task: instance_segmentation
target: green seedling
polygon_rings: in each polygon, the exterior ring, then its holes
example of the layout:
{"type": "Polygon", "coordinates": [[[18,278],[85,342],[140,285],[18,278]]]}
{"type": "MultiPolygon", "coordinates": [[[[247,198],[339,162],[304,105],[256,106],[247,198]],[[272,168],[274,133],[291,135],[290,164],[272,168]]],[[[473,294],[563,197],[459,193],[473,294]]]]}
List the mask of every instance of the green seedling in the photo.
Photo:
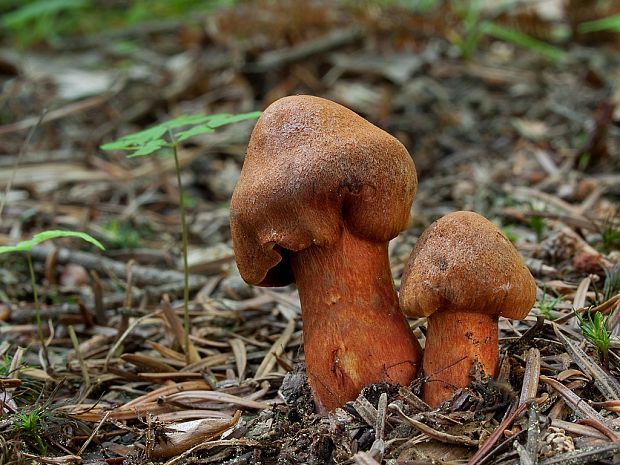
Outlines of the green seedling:
{"type": "Polygon", "coordinates": [[[479,0],[462,0],[464,1],[453,2],[454,10],[461,19],[462,33],[453,30],[452,40],[459,49],[461,56],[465,59],[471,59],[481,39],[486,36],[492,37],[500,40],[529,50],[540,55],[553,62],[558,62],[564,60],[566,55],[564,51],[548,43],[536,39],[513,28],[507,27],[482,17],[483,3],[479,0]]]}
{"type": "Polygon", "coordinates": [[[88,6],[90,0],[37,0],[28,2],[24,2],[17,8],[4,14],[0,20],[0,26],[12,32],[20,45],[27,46],[40,39],[45,39],[52,42],[58,39],[63,33],[74,28],[78,18],[88,6]]]}
{"type": "Polygon", "coordinates": [[[620,32],[620,14],[610,16],[582,23],[578,27],[578,31],[582,33],[586,33],[603,31],[620,32]]]}
{"type": "Polygon", "coordinates": [[[184,269],[184,312],[185,352],[188,363],[197,362],[200,358],[196,350],[190,342],[189,335],[189,277],[188,254],[188,231],[186,217],[186,201],[182,183],[178,152],[179,144],[195,136],[213,132],[217,128],[242,121],[253,120],[260,116],[260,112],[233,115],[229,114],[201,115],[185,115],[132,134],[127,135],[113,142],[100,146],[104,150],[117,150],[131,152],[126,156],[130,158],[149,155],[159,152],[170,152],[174,158],[179,196],[179,207],[181,216],[182,234],[182,249],[184,269]]]}
{"type": "MultiPolygon", "coordinates": [[[[536,236],[537,242],[541,242],[544,238],[544,234],[548,226],[547,221],[543,216],[533,215],[526,219],[527,224],[534,232],[536,236]]],[[[544,211],[544,206],[542,209],[531,202],[529,202],[529,208],[532,213],[537,212],[544,211]]]]}
{"type": "Polygon", "coordinates": [[[538,216],[531,216],[527,222],[529,227],[535,231],[537,242],[541,242],[544,236],[544,232],[545,232],[547,225],[545,218],[538,216]]]}
{"type": "Polygon", "coordinates": [[[491,22],[485,22],[482,27],[483,33],[495,38],[529,50],[540,55],[553,62],[559,62],[565,59],[566,55],[564,51],[554,46],[527,35],[515,29],[507,27],[491,22]]]}
{"type": "Polygon", "coordinates": [[[38,451],[42,455],[46,455],[47,451],[47,446],[43,440],[42,433],[44,427],[46,412],[41,406],[35,406],[34,407],[25,409],[15,414],[12,419],[13,429],[16,433],[27,435],[35,441],[38,451]]]}
{"type": "Polygon", "coordinates": [[[7,355],[6,355],[2,358],[0,358],[0,377],[7,377],[11,375],[11,368],[12,358],[7,355]]]}
{"type": "Polygon", "coordinates": [[[609,215],[604,220],[598,231],[601,237],[601,241],[600,246],[604,253],[608,253],[612,251],[620,249],[620,217],[617,215],[609,215]]]}
{"type": "Polygon", "coordinates": [[[22,252],[26,254],[31,282],[34,301],[39,340],[44,354],[49,367],[49,362],[43,334],[40,307],[32,258],[30,253],[33,247],[45,241],[59,238],[72,237],[76,237],[86,241],[94,245],[103,250],[105,250],[104,246],[97,240],[86,233],[74,231],[51,230],[35,234],[32,239],[21,242],[13,246],[0,246],[0,255],[11,253],[22,252]]]}
{"type": "Polygon", "coordinates": [[[586,312],[585,317],[573,309],[573,311],[579,322],[580,327],[584,336],[598,349],[604,369],[609,370],[609,350],[611,331],[608,324],[611,314],[604,316],[599,312],[591,313],[591,306],[586,312]]]}
{"type": "Polygon", "coordinates": [[[518,234],[513,231],[513,227],[512,225],[508,225],[501,228],[506,237],[511,241],[509,242],[516,243],[519,239],[519,238],[518,234]]]}
{"type": "Polygon", "coordinates": [[[590,165],[592,160],[592,155],[588,152],[584,152],[580,154],[578,158],[577,167],[579,171],[586,171],[590,165]]]}
{"type": "Polygon", "coordinates": [[[128,222],[122,222],[115,218],[106,223],[104,227],[106,242],[110,248],[115,249],[119,248],[130,249],[135,249],[141,246],[141,234],[128,222]]]}
{"type": "Polygon", "coordinates": [[[547,320],[551,321],[555,320],[556,317],[552,315],[551,311],[554,310],[555,306],[561,301],[561,297],[556,297],[552,299],[548,298],[548,293],[547,295],[546,290],[543,286],[543,296],[541,300],[538,304],[539,311],[547,320]]]}
{"type": "Polygon", "coordinates": [[[82,33],[92,33],[108,32],[113,29],[130,27],[138,24],[176,17],[184,16],[183,24],[199,23],[201,15],[218,8],[233,5],[238,0],[133,0],[129,2],[107,2],[104,9],[99,2],[92,0],[0,0],[0,31],[6,31],[18,46],[27,47],[43,39],[54,46],[67,36],[82,33]]]}

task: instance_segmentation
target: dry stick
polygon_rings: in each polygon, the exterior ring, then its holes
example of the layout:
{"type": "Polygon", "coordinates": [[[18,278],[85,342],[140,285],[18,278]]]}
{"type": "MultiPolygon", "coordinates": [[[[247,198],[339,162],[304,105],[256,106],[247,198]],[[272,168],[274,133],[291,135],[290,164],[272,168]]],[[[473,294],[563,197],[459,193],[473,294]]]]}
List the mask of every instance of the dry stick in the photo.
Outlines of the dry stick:
{"type": "Polygon", "coordinates": [[[356,465],[379,465],[381,464],[377,461],[368,453],[362,451],[357,453],[351,458],[356,465]]]}
{"type": "Polygon", "coordinates": [[[351,28],[336,30],[322,37],[311,41],[307,41],[293,47],[267,52],[260,56],[258,60],[254,63],[250,63],[244,66],[244,70],[255,73],[269,71],[278,69],[289,64],[294,63],[315,55],[323,53],[332,49],[344,46],[355,42],[364,36],[364,29],[357,27],[351,27],[351,28]]]}
{"type": "Polygon", "coordinates": [[[494,431],[475,454],[470,459],[467,465],[475,465],[481,461],[484,457],[493,447],[504,431],[526,408],[528,404],[521,404],[515,411],[506,418],[502,422],[494,431]]]}
{"type": "Polygon", "coordinates": [[[257,369],[254,378],[258,379],[268,374],[272,370],[276,363],[278,357],[282,354],[294,331],[295,327],[295,320],[291,319],[280,337],[276,341],[271,348],[257,369]]]}
{"type": "Polygon", "coordinates": [[[555,418],[551,420],[550,426],[562,429],[570,433],[581,436],[585,436],[600,439],[608,439],[606,435],[605,435],[595,428],[577,423],[556,419],[555,418]]]}
{"type": "Polygon", "coordinates": [[[33,460],[32,464],[33,463],[38,463],[54,465],[59,465],[80,464],[84,462],[81,457],[74,455],[69,455],[54,457],[45,457],[21,451],[20,453],[23,458],[33,460]]]}
{"type": "Polygon", "coordinates": [[[11,175],[9,180],[6,185],[5,194],[3,198],[0,202],[0,225],[4,207],[8,199],[8,195],[11,189],[12,184],[14,180],[17,169],[24,154],[27,146],[29,145],[32,138],[36,130],[41,124],[48,110],[43,110],[43,111],[36,121],[36,125],[33,125],[25,140],[20,149],[20,151],[13,165],[11,175]]]}
{"type": "Polygon", "coordinates": [[[532,465],[537,465],[538,461],[538,448],[540,436],[540,428],[539,419],[536,402],[528,402],[528,417],[527,440],[525,449],[532,465]]]}
{"type": "Polygon", "coordinates": [[[557,455],[551,458],[540,462],[540,465],[579,465],[595,463],[608,458],[611,458],[620,451],[620,447],[615,444],[607,444],[601,446],[575,450],[575,451],[557,455]]]}
{"type": "Polygon", "coordinates": [[[620,446],[620,437],[606,424],[601,416],[580,397],[561,383],[551,378],[541,375],[540,379],[545,383],[552,387],[564,400],[571,409],[579,416],[585,419],[586,424],[595,428],[608,437],[616,444],[620,446]]]}
{"type": "MultiPolygon", "coordinates": [[[[599,312],[604,315],[610,312],[618,301],[620,301],[620,293],[617,294],[601,304],[595,307],[590,308],[589,311],[591,313],[595,313],[599,312]]],[[[559,325],[575,317],[575,312],[570,312],[565,315],[554,321],[555,324],[559,325]]],[[[576,310],[576,311],[581,314],[585,312],[587,308],[582,307],[576,310]]]]}
{"type": "Polygon", "coordinates": [[[363,394],[360,394],[357,399],[353,403],[353,407],[364,421],[370,426],[376,426],[378,414],[377,410],[363,394]]]}
{"type": "Polygon", "coordinates": [[[595,402],[591,402],[592,407],[601,408],[607,410],[611,412],[620,412],[620,400],[611,400],[609,401],[595,402]]]}
{"type": "Polygon", "coordinates": [[[554,323],[553,326],[555,334],[562,343],[573,360],[586,375],[593,379],[595,385],[607,400],[611,401],[620,399],[620,383],[613,377],[609,375],[600,367],[595,363],[591,362],[589,357],[582,349],[565,337],[558,325],[554,323]]]}
{"type": "Polygon", "coordinates": [[[78,456],[82,456],[83,453],[86,449],[94,437],[96,436],[100,429],[106,421],[109,416],[111,412],[109,410],[105,415],[100,421],[92,432],[91,434],[81,447],[77,454],[78,456]]]}
{"type": "Polygon", "coordinates": [[[582,216],[578,216],[542,211],[522,211],[515,208],[508,207],[499,211],[500,214],[517,220],[524,221],[528,218],[536,217],[560,221],[565,224],[574,227],[585,229],[596,232],[599,230],[597,228],[598,222],[595,221],[582,216]]]}
{"type": "Polygon", "coordinates": [[[522,404],[536,397],[538,387],[541,364],[540,366],[540,354],[539,350],[535,348],[531,348],[528,352],[526,359],[526,364],[522,388],[519,400],[519,404],[522,404]]]}
{"type": "MultiPolygon", "coordinates": [[[[70,104],[55,110],[43,113],[47,115],[46,122],[50,122],[55,120],[60,119],[73,113],[80,112],[99,105],[110,99],[113,95],[113,93],[108,93],[108,94],[97,96],[70,104]]],[[[43,115],[40,117],[29,117],[17,122],[0,126],[0,136],[23,130],[30,128],[36,128],[41,122],[43,115]]]]}
{"type": "MultiPolygon", "coordinates": [[[[64,248],[58,249],[57,264],[75,263],[79,264],[90,270],[94,270],[100,273],[111,273],[125,280],[129,272],[127,265],[124,263],[89,253],[76,251],[64,248]]],[[[136,265],[132,267],[133,277],[136,285],[150,285],[154,286],[163,285],[169,285],[174,282],[183,283],[184,278],[182,272],[167,270],[156,268],[136,265]]],[[[46,246],[36,246],[31,251],[31,255],[34,260],[44,261],[53,248],[46,246]]],[[[207,282],[207,277],[196,275],[190,275],[190,288],[200,287],[207,282]]]]}
{"type": "Polygon", "coordinates": [[[218,440],[205,442],[189,449],[181,454],[165,462],[164,465],[174,465],[183,460],[188,456],[199,451],[221,446],[229,446],[237,448],[242,447],[250,447],[255,448],[260,447],[263,445],[258,441],[250,439],[242,438],[238,439],[218,440]]]}
{"type": "MultiPolygon", "coordinates": [[[[396,403],[392,403],[387,407],[391,410],[394,411],[409,424],[424,434],[443,443],[470,446],[475,446],[479,445],[479,441],[465,436],[456,436],[440,431],[434,429],[422,422],[414,418],[407,416],[396,403]]],[[[488,439],[490,440],[492,436],[488,439]]]]}
{"type": "Polygon", "coordinates": [[[200,381],[190,381],[162,387],[141,396],[130,401],[123,406],[123,408],[140,405],[141,404],[152,401],[156,401],[161,396],[170,395],[177,392],[183,392],[187,390],[210,389],[209,384],[202,380],[200,381]]]}
{"type": "Polygon", "coordinates": [[[536,321],[535,325],[528,329],[523,335],[513,342],[512,341],[508,347],[508,351],[514,352],[518,351],[523,348],[527,347],[532,340],[541,332],[544,326],[545,318],[541,315],[536,316],[536,321]]]}
{"type": "Polygon", "coordinates": [[[106,371],[109,361],[113,355],[118,349],[125,339],[131,332],[134,328],[138,326],[143,321],[147,319],[155,316],[161,313],[161,309],[138,318],[129,325],[127,329],[117,340],[110,349],[104,361],[104,368],[106,371]]]}
{"type": "MultiPolygon", "coordinates": [[[[164,319],[171,328],[175,338],[184,351],[186,364],[188,365],[200,362],[201,358],[195,346],[189,337],[189,327],[186,320],[185,325],[177,315],[171,305],[167,295],[164,296],[160,305],[164,319]]],[[[184,310],[184,315],[187,319],[190,315],[184,310]]]]}
{"type": "Polygon", "coordinates": [[[232,338],[228,341],[232,349],[234,355],[237,368],[238,382],[241,383],[244,379],[246,369],[247,365],[247,351],[246,346],[243,341],[237,338],[232,338]]]}
{"type": "Polygon", "coordinates": [[[375,440],[383,440],[385,425],[386,414],[387,404],[387,394],[383,392],[380,396],[377,409],[377,417],[375,425],[375,440]]]}
{"type": "Polygon", "coordinates": [[[103,303],[103,287],[100,279],[98,274],[95,270],[91,270],[90,274],[92,279],[91,287],[93,294],[93,298],[95,310],[95,321],[100,325],[105,325],[105,311],[103,303]]]}
{"type": "Polygon", "coordinates": [[[174,403],[192,404],[204,402],[212,402],[229,403],[241,406],[247,408],[263,410],[270,407],[269,403],[256,401],[223,392],[206,390],[202,390],[200,391],[187,391],[175,393],[165,396],[161,396],[157,401],[158,404],[163,404],[167,402],[174,403]]]}
{"type": "Polygon", "coordinates": [[[83,389],[78,400],[78,403],[81,403],[88,394],[90,387],[90,376],[80,349],[79,342],[73,326],[69,325],[68,329],[71,340],[79,362],[83,378],[83,389]]]}

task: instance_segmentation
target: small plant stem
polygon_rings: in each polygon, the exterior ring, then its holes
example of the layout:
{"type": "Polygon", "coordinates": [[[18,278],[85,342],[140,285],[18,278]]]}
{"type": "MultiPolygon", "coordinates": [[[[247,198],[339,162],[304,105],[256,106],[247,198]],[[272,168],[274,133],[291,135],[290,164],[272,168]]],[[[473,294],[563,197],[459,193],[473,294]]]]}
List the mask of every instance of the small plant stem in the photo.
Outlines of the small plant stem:
{"type": "Polygon", "coordinates": [[[36,279],[31,254],[29,251],[26,254],[30,273],[33,296],[35,307],[35,311],[38,335],[45,361],[50,368],[51,366],[48,354],[43,332],[41,317],[41,312],[36,283],[36,279]]]}
{"type": "Polygon", "coordinates": [[[184,341],[186,360],[188,364],[195,362],[190,346],[190,341],[189,337],[190,329],[189,304],[189,277],[188,254],[188,234],[184,198],[184,192],[181,177],[181,172],[176,142],[175,144],[173,140],[172,148],[175,162],[175,166],[179,195],[179,202],[182,227],[182,250],[184,269],[184,321],[185,343],[184,341]]]}
{"type": "Polygon", "coordinates": [[[607,373],[610,373],[609,362],[609,353],[608,349],[600,349],[599,347],[599,351],[601,356],[603,368],[607,373]]]}

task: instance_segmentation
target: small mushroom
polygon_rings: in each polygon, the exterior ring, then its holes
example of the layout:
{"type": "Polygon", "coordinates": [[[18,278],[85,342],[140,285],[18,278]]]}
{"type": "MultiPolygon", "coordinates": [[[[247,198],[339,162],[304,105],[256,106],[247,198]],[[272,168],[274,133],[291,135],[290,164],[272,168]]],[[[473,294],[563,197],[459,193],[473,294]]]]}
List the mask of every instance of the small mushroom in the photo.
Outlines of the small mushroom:
{"type": "Polygon", "coordinates": [[[414,164],[405,147],[396,139],[345,107],[321,98],[309,96],[284,97],[270,105],[259,119],[252,133],[242,171],[231,200],[231,230],[236,260],[241,275],[246,282],[261,286],[280,286],[296,283],[299,291],[304,325],[304,350],[308,377],[318,408],[332,410],[355,398],[366,384],[383,381],[406,385],[415,377],[421,350],[399,308],[388,259],[388,241],[407,226],[417,182],[414,164]]]}
{"type": "Polygon", "coordinates": [[[495,376],[498,364],[498,318],[524,319],[535,302],[536,286],[534,279],[513,245],[495,225],[477,213],[461,211],[448,214],[429,226],[419,238],[409,260],[401,281],[400,302],[402,310],[412,317],[427,317],[427,331],[423,362],[424,375],[429,379],[423,388],[423,399],[434,408],[451,397],[455,390],[469,386],[472,366],[476,360],[487,375],[495,376]]]}

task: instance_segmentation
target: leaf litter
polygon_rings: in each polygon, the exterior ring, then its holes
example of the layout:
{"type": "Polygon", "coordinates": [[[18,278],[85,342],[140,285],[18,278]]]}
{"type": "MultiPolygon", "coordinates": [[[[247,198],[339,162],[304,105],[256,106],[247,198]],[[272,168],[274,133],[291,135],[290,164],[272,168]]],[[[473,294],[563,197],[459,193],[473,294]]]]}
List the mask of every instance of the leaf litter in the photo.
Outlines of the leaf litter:
{"type": "MultiPolygon", "coordinates": [[[[34,48],[29,59],[37,59],[37,73],[3,44],[0,61],[10,64],[0,112],[0,186],[7,199],[0,225],[0,245],[11,245],[45,230],[82,229],[106,245],[105,255],[68,238],[32,248],[51,369],[41,370],[31,289],[25,264],[17,255],[0,256],[0,463],[273,463],[421,464],[426,463],[564,464],[613,463],[620,457],[620,389],[618,253],[620,224],[620,140],[617,120],[620,64],[613,36],[575,37],[560,62],[550,63],[534,51],[484,37],[470,60],[459,58],[454,34],[462,34],[454,11],[445,4],[425,15],[399,7],[325,6],[318,2],[302,2],[297,10],[286,2],[243,3],[199,20],[196,30],[181,22],[134,38],[144,54],[112,52],[102,39],[83,48],[60,41],[52,49],[34,48]],[[433,411],[418,396],[425,379],[421,376],[409,386],[370,385],[353,402],[325,417],[317,416],[304,374],[301,315],[295,288],[261,289],[246,285],[237,274],[231,252],[227,204],[238,174],[252,123],[242,123],[213,131],[199,127],[179,152],[189,203],[192,276],[191,342],[200,360],[189,365],[184,351],[178,203],[172,161],[166,158],[128,160],[120,153],[99,151],[98,146],[179,115],[241,114],[261,109],[278,97],[298,93],[321,95],[348,106],[398,137],[414,155],[420,182],[411,226],[390,244],[390,257],[397,286],[406,259],[421,231],[440,215],[459,209],[474,209],[498,223],[514,241],[538,282],[537,304],[524,322],[500,321],[501,369],[495,381],[475,372],[473,384],[433,411]],[[610,315],[609,369],[605,369],[597,346],[584,338],[574,312],[610,315]],[[92,87],[67,96],[69,78],[54,79],[64,69],[67,74],[98,72],[92,87]],[[29,130],[36,134],[11,172],[29,130]],[[65,56],[72,56],[72,68],[64,66],[65,56]]],[[[517,9],[496,17],[541,40],[548,40],[548,23],[532,8],[517,9]]],[[[563,14],[575,25],[579,2],[569,2],[563,14]]],[[[424,319],[409,322],[419,340],[424,343],[424,319]]]]}

